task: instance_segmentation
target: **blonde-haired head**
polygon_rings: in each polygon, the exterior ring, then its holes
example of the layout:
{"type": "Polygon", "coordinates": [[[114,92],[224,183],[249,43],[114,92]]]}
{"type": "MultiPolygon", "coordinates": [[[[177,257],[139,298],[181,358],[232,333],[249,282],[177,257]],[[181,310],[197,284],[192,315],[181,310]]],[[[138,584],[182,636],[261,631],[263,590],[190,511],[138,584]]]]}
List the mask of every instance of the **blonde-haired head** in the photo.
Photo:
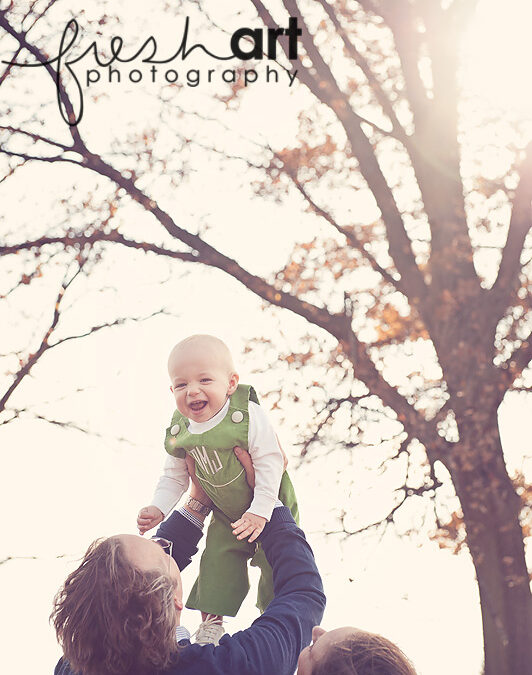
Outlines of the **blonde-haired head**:
{"type": "Polygon", "coordinates": [[[195,334],[184,339],[177,343],[171,350],[168,360],[168,370],[171,372],[176,359],[185,357],[189,354],[207,353],[211,356],[215,358],[219,366],[223,368],[228,374],[233,373],[235,369],[231,353],[225,343],[220,339],[214,336],[206,334],[195,334]]]}

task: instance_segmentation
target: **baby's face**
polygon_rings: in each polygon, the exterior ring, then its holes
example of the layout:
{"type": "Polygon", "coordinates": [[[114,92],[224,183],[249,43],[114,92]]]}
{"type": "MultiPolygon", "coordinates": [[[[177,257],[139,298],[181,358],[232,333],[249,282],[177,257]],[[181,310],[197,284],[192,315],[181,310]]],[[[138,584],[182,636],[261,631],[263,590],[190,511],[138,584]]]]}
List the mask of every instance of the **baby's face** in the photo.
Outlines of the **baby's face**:
{"type": "Polygon", "coordinates": [[[218,354],[204,345],[191,344],[180,349],[172,355],[169,364],[169,373],[171,381],[171,386],[178,409],[184,416],[196,422],[203,422],[208,420],[216,414],[223,406],[228,398],[236,389],[238,382],[238,374],[230,372],[224,363],[220,361],[218,354]]]}

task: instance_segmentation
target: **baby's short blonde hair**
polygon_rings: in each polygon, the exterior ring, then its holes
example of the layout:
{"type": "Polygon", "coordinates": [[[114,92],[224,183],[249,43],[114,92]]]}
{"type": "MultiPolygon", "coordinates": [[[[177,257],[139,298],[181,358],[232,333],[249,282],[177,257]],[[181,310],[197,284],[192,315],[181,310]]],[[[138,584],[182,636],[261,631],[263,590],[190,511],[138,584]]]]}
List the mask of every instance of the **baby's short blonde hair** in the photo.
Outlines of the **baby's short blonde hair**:
{"type": "Polygon", "coordinates": [[[178,342],[172,349],[169,355],[168,362],[168,369],[171,370],[171,365],[176,357],[182,355],[187,349],[197,349],[210,350],[215,356],[218,362],[226,368],[228,373],[236,372],[232,356],[226,344],[220,339],[214,336],[206,334],[194,334],[178,342]]]}

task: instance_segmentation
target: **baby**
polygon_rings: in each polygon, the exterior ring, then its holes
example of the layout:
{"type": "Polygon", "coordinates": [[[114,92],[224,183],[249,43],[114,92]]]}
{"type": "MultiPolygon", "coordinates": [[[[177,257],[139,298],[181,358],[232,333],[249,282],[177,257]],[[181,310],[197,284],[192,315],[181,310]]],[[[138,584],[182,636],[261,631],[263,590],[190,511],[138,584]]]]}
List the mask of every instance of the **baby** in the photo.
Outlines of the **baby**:
{"type": "MultiPolygon", "coordinates": [[[[240,385],[228,347],[220,339],[207,335],[194,335],[178,343],[171,351],[168,361],[168,370],[177,407],[166,433],[165,446],[168,456],[151,504],[139,512],[137,523],[141,534],[159,524],[188,489],[189,475],[186,457],[195,459],[195,476],[213,504],[213,516],[207,532],[206,547],[201,559],[199,576],[186,603],[187,607],[201,610],[203,620],[195,640],[199,644],[217,643],[224,631],[221,625],[223,616],[235,616],[249,588],[247,560],[261,569],[257,605],[263,612],[273,597],[272,573],[260,545],[254,543],[270,517],[275,506],[281,503],[289,507],[297,521],[297,503],[292,485],[284,467],[284,457],[275,433],[261,407],[252,386],[240,385]],[[255,486],[253,491],[246,481],[245,471],[233,452],[235,445],[249,451],[255,472],[255,486]]],[[[187,509],[204,515],[210,509],[194,499],[188,499],[187,509]]]]}

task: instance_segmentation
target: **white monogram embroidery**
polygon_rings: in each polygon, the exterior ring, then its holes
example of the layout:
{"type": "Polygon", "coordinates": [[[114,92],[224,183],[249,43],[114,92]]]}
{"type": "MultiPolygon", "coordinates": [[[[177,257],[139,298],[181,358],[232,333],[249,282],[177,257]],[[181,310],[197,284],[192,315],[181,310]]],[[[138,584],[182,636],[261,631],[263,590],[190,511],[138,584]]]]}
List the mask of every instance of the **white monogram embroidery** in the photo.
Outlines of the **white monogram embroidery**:
{"type": "Polygon", "coordinates": [[[222,463],[216,450],[213,451],[214,458],[209,457],[205,447],[201,445],[201,448],[197,446],[190,451],[195,460],[201,467],[204,472],[213,475],[220,471],[223,467],[222,463]]]}

